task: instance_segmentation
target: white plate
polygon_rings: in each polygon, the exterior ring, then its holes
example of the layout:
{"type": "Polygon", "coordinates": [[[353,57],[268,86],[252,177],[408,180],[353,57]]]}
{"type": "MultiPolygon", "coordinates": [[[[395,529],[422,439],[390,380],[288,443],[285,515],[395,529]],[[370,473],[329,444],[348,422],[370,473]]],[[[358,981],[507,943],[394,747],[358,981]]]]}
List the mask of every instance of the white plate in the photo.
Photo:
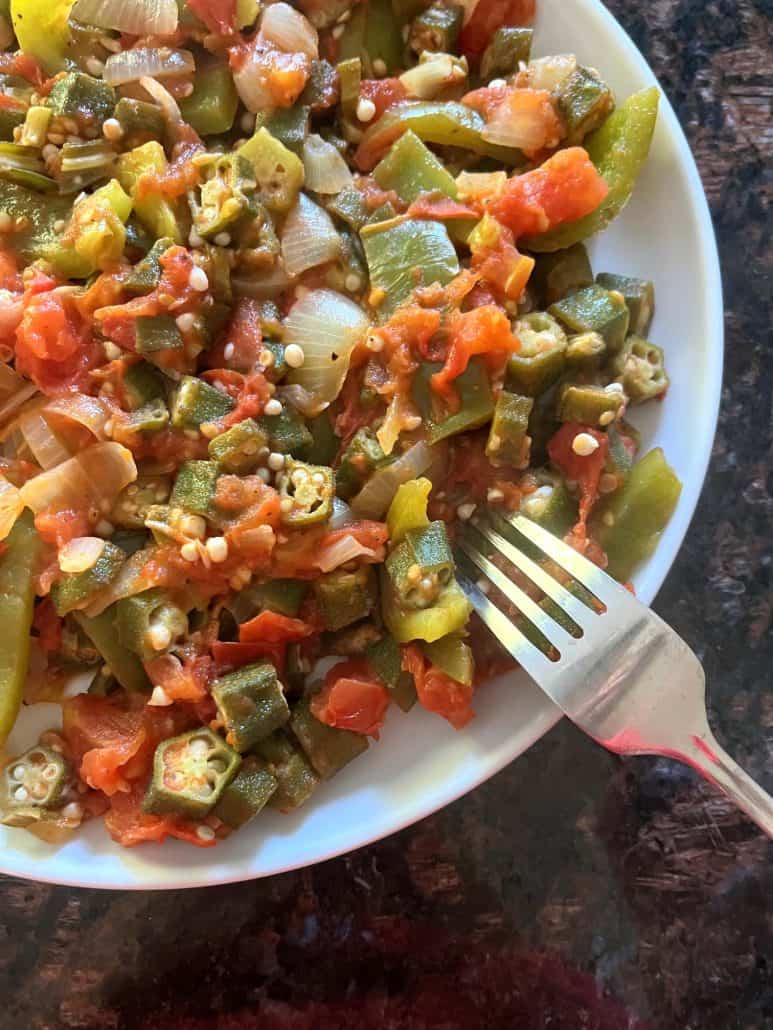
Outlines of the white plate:
{"type": "MultiPolygon", "coordinates": [[[[147,889],[191,887],[256,878],[316,863],[386,836],[431,813],[479,785],[526,750],[558,720],[558,709],[518,673],[486,686],[476,697],[477,719],[459,734],[442,720],[417,709],[407,716],[393,709],[379,743],[320,790],[308,805],[291,817],[265,812],[253,824],[214,849],[198,849],[175,841],[125,850],[113,843],[97,820],[68,845],[55,849],[18,830],[0,829],[0,870],[11,875],[71,885],[108,888],[147,889]]],[[[722,370],[723,313],[718,259],[709,213],[695,164],[671,106],[663,96],[653,151],[629,207],[592,248],[593,267],[655,279],[658,308],[651,337],[665,348],[672,385],[665,404],[651,404],[636,422],[643,432],[645,449],[660,444],[684,483],[680,504],[655,554],[634,578],[639,596],[650,603],[663,580],[687,531],[703,481],[716,425],[722,370]]],[[[535,54],[576,52],[583,63],[598,67],[621,98],[656,81],[628,36],[597,0],[540,0],[535,54]]],[[[25,712],[11,738],[10,748],[30,743],[33,731],[52,724],[56,706],[38,706],[25,712]]]]}

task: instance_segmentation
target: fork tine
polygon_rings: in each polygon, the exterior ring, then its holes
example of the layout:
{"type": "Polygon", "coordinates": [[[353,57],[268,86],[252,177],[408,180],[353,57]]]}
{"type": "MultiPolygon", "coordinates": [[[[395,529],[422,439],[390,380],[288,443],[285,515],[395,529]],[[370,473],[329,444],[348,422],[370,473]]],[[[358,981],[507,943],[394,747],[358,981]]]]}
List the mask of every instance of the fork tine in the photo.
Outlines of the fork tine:
{"type": "Polygon", "coordinates": [[[605,603],[604,596],[611,597],[613,604],[616,597],[614,582],[594,564],[531,520],[521,515],[516,515],[507,522],[533,544],[540,548],[546,555],[561,566],[583,585],[596,595],[598,599],[605,603]]]}
{"type": "Polygon", "coordinates": [[[518,569],[565,611],[584,630],[587,623],[598,614],[586,605],[493,527],[476,519],[471,525],[498,550],[518,569]]]}
{"type": "Polygon", "coordinates": [[[539,682],[545,682],[554,665],[540,650],[531,643],[489,599],[466,573],[457,566],[456,579],[481,619],[511,655],[525,670],[531,677],[539,682]]]}
{"type": "Polygon", "coordinates": [[[543,609],[534,601],[473,544],[467,532],[458,537],[458,546],[478,568],[540,631],[548,640],[562,652],[576,640],[543,609]]]}

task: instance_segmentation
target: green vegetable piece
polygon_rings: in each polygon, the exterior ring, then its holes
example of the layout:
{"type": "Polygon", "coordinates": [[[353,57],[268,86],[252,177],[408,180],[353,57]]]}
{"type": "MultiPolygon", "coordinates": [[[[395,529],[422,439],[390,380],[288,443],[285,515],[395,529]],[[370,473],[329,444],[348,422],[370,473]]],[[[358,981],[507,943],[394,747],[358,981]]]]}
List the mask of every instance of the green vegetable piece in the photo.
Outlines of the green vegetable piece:
{"type": "Polygon", "coordinates": [[[384,299],[379,308],[381,316],[385,318],[392,314],[396,307],[409,297],[417,285],[428,285],[437,282],[444,286],[459,273],[459,263],[455,249],[443,224],[435,221],[410,219],[365,226],[361,232],[372,288],[384,291],[384,299]]]}
{"type": "Polygon", "coordinates": [[[129,485],[117,498],[109,517],[115,525],[130,529],[142,529],[147,512],[150,507],[168,502],[171,490],[171,482],[167,476],[141,476],[136,482],[129,485]]]}
{"type": "Polygon", "coordinates": [[[604,470],[616,475],[619,485],[626,479],[634,464],[640,441],[638,431],[634,430],[632,426],[621,420],[610,425],[607,430],[608,444],[608,453],[604,470]]]}
{"type": "Polygon", "coordinates": [[[213,513],[216,485],[220,470],[216,462],[203,460],[187,460],[180,466],[170,500],[170,506],[205,517],[211,517],[213,513]]]}
{"type": "Polygon", "coordinates": [[[282,343],[276,340],[266,339],[263,342],[263,348],[271,353],[272,359],[269,364],[264,373],[266,377],[270,382],[275,383],[279,382],[287,374],[288,368],[285,358],[285,349],[282,343]]]}
{"type": "Polygon", "coordinates": [[[281,499],[281,523],[291,527],[305,527],[326,521],[332,513],[333,501],[335,494],[335,477],[331,468],[323,466],[315,466],[292,459],[287,459],[283,468],[276,476],[276,483],[281,499]]]}
{"type": "Polygon", "coordinates": [[[285,213],[293,206],[303,184],[304,170],[300,158],[285,146],[263,126],[236,152],[250,161],[254,168],[257,185],[257,195],[261,203],[273,213],[285,213]]]}
{"type": "Polygon", "coordinates": [[[520,62],[529,63],[533,39],[533,30],[528,28],[504,26],[496,29],[481,59],[480,72],[481,78],[487,81],[493,78],[506,77],[518,71],[520,62]]]}
{"type": "Polygon", "coordinates": [[[28,187],[41,193],[48,193],[56,189],[56,182],[45,173],[45,167],[38,148],[20,145],[15,143],[0,143],[0,178],[19,185],[28,187]]]}
{"type": "Polygon", "coordinates": [[[268,444],[268,436],[253,419],[245,419],[225,432],[213,438],[208,447],[209,457],[220,465],[224,472],[244,475],[254,471],[259,462],[259,456],[268,444]]]}
{"type": "Polygon", "coordinates": [[[48,102],[55,116],[77,119],[84,128],[100,129],[104,121],[113,114],[117,99],[114,89],[102,80],[80,72],[68,72],[57,78],[49,94],[48,102]]]}
{"type": "Polygon", "coordinates": [[[434,444],[454,434],[477,428],[490,420],[494,412],[494,402],[487,369],[484,360],[475,356],[470,361],[465,371],[453,381],[460,398],[460,408],[456,413],[449,415],[439,409],[439,399],[430,387],[430,379],[442,366],[436,363],[422,363],[414,376],[412,387],[412,396],[426,422],[429,442],[434,444]]]}
{"type": "Polygon", "coordinates": [[[303,451],[300,456],[309,463],[315,465],[331,466],[337,455],[340,445],[340,439],[335,433],[333,424],[328,411],[324,411],[309,420],[308,429],[312,436],[312,444],[303,451]]]}
{"type": "Polygon", "coordinates": [[[169,411],[162,400],[154,400],[133,412],[128,417],[126,421],[126,427],[134,432],[147,433],[158,432],[166,427],[169,422],[169,411]]]}
{"type": "Polygon", "coordinates": [[[611,113],[614,107],[614,97],[610,88],[593,69],[579,67],[561,82],[556,91],[559,112],[567,128],[568,140],[569,144],[576,144],[582,141],[586,135],[599,127],[611,113]]]}
{"type": "Polygon", "coordinates": [[[541,478],[545,480],[534,491],[524,496],[520,505],[520,513],[537,523],[558,537],[562,537],[578,522],[579,514],[577,498],[570,493],[562,477],[556,474],[545,473],[541,478]]]}
{"type": "Polygon", "coordinates": [[[46,251],[45,255],[61,275],[76,278],[86,278],[98,271],[112,269],[122,259],[126,236],[124,224],[130,213],[132,202],[116,180],[111,182],[87,196],[72,209],[71,216],[65,229],[46,251]]]}
{"type": "Polygon", "coordinates": [[[620,391],[608,391],[599,386],[565,384],[560,392],[558,402],[558,417],[561,422],[578,422],[591,427],[605,426],[612,422],[624,404],[625,399],[620,391]]]}
{"type": "Polygon", "coordinates": [[[451,53],[455,51],[462,24],[463,10],[462,6],[449,6],[436,2],[417,16],[410,25],[408,40],[408,47],[418,55],[425,51],[451,53]]]}
{"type": "MultiPolygon", "coordinates": [[[[59,180],[59,192],[65,194],[73,194],[81,192],[84,188],[105,180],[112,175],[115,159],[115,152],[106,140],[93,140],[84,142],[65,142],[60,151],[59,180]]],[[[126,218],[131,209],[129,204],[126,218]]]]}
{"type": "Polygon", "coordinates": [[[337,570],[320,577],[313,582],[313,589],[324,627],[327,631],[336,631],[372,614],[378,603],[378,591],[373,569],[369,566],[361,566],[352,572],[337,570]]]}
{"type": "Polygon", "coordinates": [[[407,609],[402,607],[385,570],[381,574],[382,613],[386,626],[398,643],[407,643],[413,640],[432,642],[449,634],[462,631],[466,625],[472,608],[455,579],[440,593],[435,604],[425,609],[407,609]]]}
{"type": "Polygon", "coordinates": [[[637,336],[646,337],[651,326],[655,308],[655,295],[653,282],[625,276],[607,273],[600,273],[596,278],[597,284],[607,290],[619,292],[623,297],[630,312],[629,332],[637,336]]]}
{"type": "Polygon", "coordinates": [[[281,108],[274,112],[266,124],[266,128],[276,140],[291,151],[300,156],[304,143],[309,134],[310,120],[310,108],[299,103],[289,108],[281,108]]]}
{"type": "Polygon", "coordinates": [[[106,540],[104,548],[92,567],[80,573],[64,574],[63,578],[54,584],[51,590],[51,596],[57,612],[60,616],[72,611],[85,608],[98,592],[110,583],[117,575],[126,560],[126,555],[122,550],[106,540]]]}
{"type": "Polygon", "coordinates": [[[339,74],[335,66],[328,61],[323,59],[312,61],[308,80],[298,100],[300,106],[310,108],[312,114],[322,113],[335,106],[340,98],[340,89],[339,74]]]}
{"type": "Polygon", "coordinates": [[[35,586],[34,580],[41,542],[35,529],[31,512],[25,510],[18,518],[5,542],[6,548],[0,559],[0,632],[6,643],[0,651],[0,745],[4,742],[13,726],[21,704],[22,692],[27,675],[35,586]]]}
{"type": "Polygon", "coordinates": [[[133,596],[121,599],[117,602],[115,620],[119,641],[122,646],[136,653],[144,661],[149,661],[166,651],[188,633],[188,619],[186,613],[172,601],[167,592],[160,588],[154,588],[133,596]]]}
{"type": "Polygon", "coordinates": [[[206,169],[207,177],[200,188],[200,203],[193,205],[195,230],[206,239],[213,238],[220,233],[230,229],[246,214],[257,211],[254,176],[251,163],[239,154],[231,154],[217,158],[206,169]]]}
{"type": "MultiPolygon", "coordinates": [[[[53,227],[57,222],[68,217],[71,205],[67,198],[47,195],[43,204],[40,193],[5,180],[0,175],[0,212],[8,214],[14,221],[21,220],[25,228],[13,233],[13,250],[26,261],[33,261],[47,255],[58,234],[53,227]]],[[[7,240],[7,236],[0,234],[0,240],[7,240]]]]}
{"type": "Polygon", "coordinates": [[[0,822],[5,825],[16,826],[30,825],[39,819],[46,809],[54,808],[62,802],[63,796],[73,780],[73,768],[64,756],[48,747],[36,745],[8,762],[0,775],[0,822]]]}
{"type": "Polygon", "coordinates": [[[326,204],[328,211],[336,215],[354,230],[358,232],[368,222],[369,214],[366,208],[362,192],[352,185],[346,187],[339,193],[329,199],[326,204]]]}
{"type": "Polygon", "coordinates": [[[159,815],[170,814],[192,819],[200,819],[206,816],[218,801],[226,787],[236,774],[241,762],[240,755],[221,738],[205,726],[160,742],[155,751],[152,778],[143,802],[143,811],[159,815]]]}
{"type": "Polygon", "coordinates": [[[528,436],[529,419],[534,403],[533,398],[517,395],[502,389],[497,401],[486,447],[486,454],[493,464],[505,464],[524,469],[529,464],[530,440],[528,436]]]}
{"type": "Polygon", "coordinates": [[[445,525],[442,521],[435,521],[420,529],[409,530],[400,544],[393,548],[386,561],[385,567],[401,606],[406,609],[424,609],[432,606],[453,577],[454,564],[448,541],[445,525]]]}
{"type": "Polygon", "coordinates": [[[460,635],[451,634],[432,643],[426,643],[422,645],[422,649],[432,665],[438,668],[456,681],[470,687],[474,679],[475,667],[473,654],[472,650],[460,635]]]}
{"type": "Polygon", "coordinates": [[[362,75],[362,62],[359,56],[340,61],[336,67],[339,78],[340,88],[340,102],[342,111],[345,117],[351,120],[356,119],[356,109],[359,98],[362,75]]]}
{"type": "Polygon", "coordinates": [[[585,246],[580,242],[567,249],[537,256],[534,270],[528,284],[534,289],[541,305],[548,306],[567,296],[593,284],[593,273],[585,246]]]}
{"type": "Polygon", "coordinates": [[[129,692],[143,693],[151,691],[151,684],[137,654],[122,645],[119,641],[115,620],[116,614],[116,605],[106,608],[99,616],[89,617],[80,611],[73,612],[73,617],[100,654],[109,671],[123,688],[129,692]]]}
{"type": "Polygon", "coordinates": [[[425,193],[437,191],[455,199],[457,195],[456,182],[441,162],[410,129],[402,135],[393,145],[388,153],[374,169],[373,176],[380,187],[385,190],[394,190],[400,198],[409,204],[425,193]]]}
{"type": "Polygon", "coordinates": [[[225,728],[227,742],[239,752],[247,751],[271,734],[288,720],[290,712],[274,667],[269,663],[255,663],[241,668],[219,678],[212,684],[211,693],[217,706],[218,716],[225,728]]]}
{"type": "Polygon", "coordinates": [[[368,0],[364,39],[364,49],[363,54],[370,77],[386,74],[391,75],[403,66],[403,46],[399,27],[393,11],[391,0],[368,0]]]}
{"type": "Polygon", "coordinates": [[[610,354],[616,354],[621,348],[627,335],[630,318],[629,311],[621,294],[605,290],[599,286],[593,285],[564,298],[550,306],[550,313],[575,333],[598,332],[605,340],[610,354]]]}
{"type": "Polygon", "coordinates": [[[593,516],[593,532],[600,545],[606,553],[609,561],[607,571],[621,582],[628,581],[637,564],[653,552],[662,533],[676,508],[681,491],[681,482],[667,463],[661,449],[656,448],[634,465],[623,487],[600,502],[593,516]]]}
{"type": "Polygon", "coordinates": [[[156,179],[165,172],[167,165],[166,155],[160,143],[156,141],[151,141],[120,155],[117,164],[117,177],[122,187],[131,195],[136,215],[151,233],[154,239],[169,237],[179,244],[184,240],[173,203],[167,198],[156,192],[147,192],[140,196],[137,188],[141,176],[147,176],[156,179]]]}
{"type": "Polygon", "coordinates": [[[565,369],[567,343],[566,334],[556,320],[546,313],[534,312],[519,319],[515,325],[514,331],[521,344],[520,350],[509,357],[506,382],[508,389],[535,398],[543,393],[559,379],[565,369]]]}
{"type": "Polygon", "coordinates": [[[157,315],[153,316],[142,316],[135,319],[136,345],[137,352],[141,354],[154,354],[158,352],[170,350],[181,350],[184,346],[182,336],[174,318],[169,315],[157,315]]]}
{"type": "Polygon", "coordinates": [[[23,146],[28,146],[42,148],[47,140],[47,135],[52,115],[51,108],[42,106],[31,105],[27,110],[19,143],[23,146]]]}
{"type": "Polygon", "coordinates": [[[238,106],[238,96],[228,64],[215,64],[208,68],[197,68],[193,81],[194,89],[191,95],[180,100],[179,104],[182,117],[200,136],[221,134],[229,132],[233,124],[238,106]]]}
{"type": "Polygon", "coordinates": [[[417,701],[416,689],[412,675],[402,669],[402,657],[400,649],[393,637],[387,633],[366,649],[366,655],[371,666],[389,691],[392,698],[403,711],[409,711],[417,701]]]}
{"type": "Polygon", "coordinates": [[[338,496],[344,500],[349,500],[360,490],[370,475],[378,468],[384,465],[388,460],[383,451],[372,428],[364,427],[357,431],[348,444],[342,455],[340,466],[336,473],[336,491],[338,496]]]}
{"type": "Polygon", "coordinates": [[[610,188],[607,197],[597,210],[577,221],[560,226],[543,234],[522,240],[523,247],[532,251],[554,251],[568,247],[601,231],[619,214],[630,198],[635,182],[648,155],[655,127],[660,94],[658,87],[654,86],[632,95],[609,116],[603,125],[585,141],[585,146],[592,160],[610,188]]]}
{"type": "Polygon", "coordinates": [[[632,335],[626,340],[622,350],[615,358],[612,364],[612,370],[633,404],[641,403],[664,394],[669,387],[669,379],[666,373],[663,350],[645,339],[632,335]]]}
{"type": "Polygon", "coordinates": [[[570,373],[575,372],[592,373],[603,361],[607,352],[606,340],[597,332],[587,332],[570,337],[566,351],[566,362],[570,373]]]}
{"type": "Polygon", "coordinates": [[[294,706],[290,719],[290,728],[298,740],[310,763],[322,779],[328,779],[352,760],[368,749],[368,741],[365,735],[328,726],[317,719],[310,710],[310,701],[307,696],[294,706]]]}
{"type": "Polygon", "coordinates": [[[147,533],[139,530],[125,529],[118,528],[111,536],[111,542],[122,549],[127,557],[130,557],[138,551],[142,550],[149,544],[147,533]]]}
{"type": "Polygon", "coordinates": [[[265,806],[278,787],[278,780],[269,770],[265,763],[253,756],[247,756],[243,761],[236,776],[224,789],[213,811],[214,815],[233,829],[239,829],[257,815],[265,806]]]}
{"type": "Polygon", "coordinates": [[[387,515],[387,526],[392,547],[396,546],[403,541],[408,531],[422,529],[428,526],[430,521],[427,514],[428,500],[432,487],[431,481],[426,478],[417,478],[400,485],[390,505],[387,515]]]}
{"type": "Polygon", "coordinates": [[[239,593],[241,612],[236,616],[239,622],[245,621],[260,611],[268,609],[290,617],[296,617],[308,590],[307,581],[281,578],[270,580],[247,588],[239,593]]]}
{"type": "Polygon", "coordinates": [[[133,296],[145,295],[149,293],[159,285],[162,273],[160,258],[175,242],[168,236],[155,242],[150,250],[131,270],[122,284],[124,290],[133,296]]]}
{"type": "Polygon", "coordinates": [[[270,447],[272,451],[285,454],[297,454],[302,453],[314,443],[312,436],[303,418],[289,405],[285,404],[280,415],[260,416],[259,425],[268,435],[270,447]]]}
{"type": "Polygon", "coordinates": [[[257,753],[267,764],[268,769],[277,781],[277,788],[269,800],[268,805],[283,812],[292,811],[308,800],[319,782],[319,778],[310,765],[300,748],[293,743],[284,731],[280,730],[258,744],[256,748],[257,753]]]}
{"type": "Polygon", "coordinates": [[[17,105],[11,102],[5,107],[0,110],[0,140],[5,141],[12,142],[14,138],[14,129],[24,124],[26,115],[27,107],[21,100],[17,105]]]}
{"type": "Polygon", "coordinates": [[[122,131],[121,144],[130,150],[139,147],[146,143],[163,139],[165,132],[165,125],[160,109],[154,104],[132,98],[122,97],[116,105],[113,115],[120,125],[122,131]]]}
{"type": "Polygon", "coordinates": [[[202,424],[221,421],[233,408],[235,403],[229,396],[200,379],[192,376],[183,376],[172,403],[172,425],[176,428],[199,428],[202,424]]]}

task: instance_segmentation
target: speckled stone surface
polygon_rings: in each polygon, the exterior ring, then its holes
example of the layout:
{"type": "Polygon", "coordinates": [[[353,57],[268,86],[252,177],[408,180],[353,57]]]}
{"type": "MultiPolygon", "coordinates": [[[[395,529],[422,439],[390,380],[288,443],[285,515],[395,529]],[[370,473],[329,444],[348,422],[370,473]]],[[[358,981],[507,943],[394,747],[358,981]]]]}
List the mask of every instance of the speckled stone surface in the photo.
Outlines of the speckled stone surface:
{"type": "MultiPolygon", "coordinates": [[[[617,761],[562,724],[523,758],[474,793],[394,838],[312,870],[210,891],[148,895],[87,892],[0,879],[0,1027],[17,1030],[53,1028],[328,1030],[581,1030],[762,1030],[773,1026],[771,922],[773,881],[770,844],[692,774],[664,760],[617,761]]],[[[770,219],[765,207],[765,165],[772,167],[770,0],[615,0],[609,4],[654,66],[691,140],[711,203],[722,257],[727,315],[727,360],[721,419],[708,481],[689,537],[655,607],[699,652],[709,677],[712,722],[720,738],[769,789],[773,788],[773,628],[773,372],[770,219]]]]}

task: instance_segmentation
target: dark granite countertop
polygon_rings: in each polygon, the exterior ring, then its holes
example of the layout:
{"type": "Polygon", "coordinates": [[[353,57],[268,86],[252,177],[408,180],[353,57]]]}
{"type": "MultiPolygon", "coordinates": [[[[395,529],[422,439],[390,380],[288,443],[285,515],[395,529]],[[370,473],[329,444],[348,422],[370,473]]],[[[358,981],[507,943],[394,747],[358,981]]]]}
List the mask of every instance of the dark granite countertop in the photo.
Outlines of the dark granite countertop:
{"type": "MultiPolygon", "coordinates": [[[[0,879],[0,1027],[18,1030],[53,1028],[336,1030],[340,1028],[430,1030],[634,1030],[757,1030],[773,1027],[771,916],[773,881],[770,845],[743,818],[686,770],[665,760],[615,760],[563,723],[520,760],[455,805],[387,840],[316,868],[251,883],[194,892],[127,894],[72,890],[0,879]]],[[[720,243],[727,314],[727,358],[722,410],[709,478],[690,534],[655,606],[702,657],[710,686],[711,720],[719,736],[751,773],[773,788],[771,756],[773,639],[773,349],[770,345],[771,246],[763,183],[771,161],[770,0],[610,0],[610,5],[653,65],[690,138],[706,186],[720,243]]]]}

